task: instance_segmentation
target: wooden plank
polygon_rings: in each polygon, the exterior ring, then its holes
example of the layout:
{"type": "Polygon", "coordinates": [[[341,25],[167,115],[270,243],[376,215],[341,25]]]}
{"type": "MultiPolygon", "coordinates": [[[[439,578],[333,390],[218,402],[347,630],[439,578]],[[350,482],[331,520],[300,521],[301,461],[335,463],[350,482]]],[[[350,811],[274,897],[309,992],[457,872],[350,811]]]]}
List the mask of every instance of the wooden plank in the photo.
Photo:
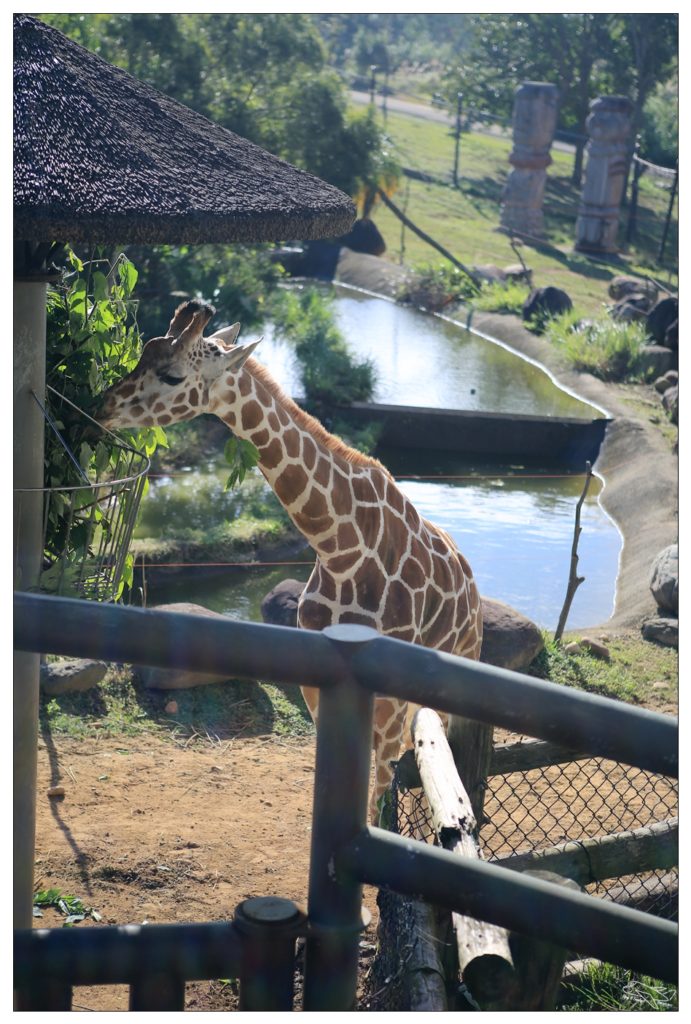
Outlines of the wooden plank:
{"type": "Polygon", "coordinates": [[[525,772],[536,769],[581,760],[590,759],[594,756],[586,751],[566,748],[554,742],[530,739],[518,742],[499,744],[493,748],[489,770],[489,775],[504,775],[516,772],[525,772]]]}
{"type": "MultiPolygon", "coordinates": [[[[445,849],[462,857],[482,859],[477,837],[477,822],[468,796],[459,777],[439,716],[432,709],[421,708],[413,718],[412,729],[415,755],[424,791],[430,806],[433,826],[440,843],[445,849]]],[[[454,913],[452,917],[461,974],[465,984],[480,1005],[488,999],[496,999],[511,988],[513,981],[513,964],[506,929],[454,913]]]]}
{"type": "Polygon", "coordinates": [[[633,830],[589,839],[568,842],[545,849],[512,856],[496,861],[500,866],[519,871],[542,869],[570,878],[582,886],[592,882],[655,870],[666,870],[678,865],[678,818],[633,830]]]}

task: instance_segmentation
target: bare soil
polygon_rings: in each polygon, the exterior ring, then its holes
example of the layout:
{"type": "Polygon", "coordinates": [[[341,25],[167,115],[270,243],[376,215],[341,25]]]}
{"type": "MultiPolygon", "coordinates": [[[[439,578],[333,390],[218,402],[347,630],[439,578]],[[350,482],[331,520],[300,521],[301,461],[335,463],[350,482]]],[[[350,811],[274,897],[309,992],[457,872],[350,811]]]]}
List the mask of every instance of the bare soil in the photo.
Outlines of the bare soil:
{"type": "MultiPolygon", "coordinates": [[[[228,919],[243,898],[276,894],[306,906],[314,765],[314,739],[283,741],[273,737],[245,739],[186,747],[145,733],[135,737],[101,737],[97,740],[50,737],[40,743],[37,800],[36,889],[58,888],[70,896],[77,896],[102,916],[102,924],[197,922],[228,919]],[[47,797],[49,787],[64,786],[64,800],[47,797]]],[[[219,981],[188,984],[187,1010],[235,1009],[237,988],[219,981]]],[[[74,989],[75,1010],[127,1010],[128,990],[124,986],[74,989]]],[[[36,927],[59,927],[65,918],[48,908],[36,927]]],[[[364,940],[371,938],[376,921],[375,893],[370,889],[365,900],[375,920],[364,940]]],[[[95,927],[95,922],[86,920],[75,927],[95,927]]]]}

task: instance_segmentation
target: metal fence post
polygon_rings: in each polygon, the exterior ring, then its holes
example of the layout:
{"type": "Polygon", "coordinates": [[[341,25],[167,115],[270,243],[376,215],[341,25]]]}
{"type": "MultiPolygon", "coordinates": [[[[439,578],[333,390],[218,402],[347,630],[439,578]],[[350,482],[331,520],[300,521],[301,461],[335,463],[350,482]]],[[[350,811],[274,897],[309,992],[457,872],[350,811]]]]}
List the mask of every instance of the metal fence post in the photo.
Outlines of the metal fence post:
{"type": "Polygon", "coordinates": [[[373,696],[357,684],[347,665],[352,653],[380,635],[374,630],[364,626],[342,625],[330,627],[323,631],[338,647],[344,658],[344,672],[337,684],[321,690],[319,704],[308,909],[309,915],[305,962],[304,1010],[345,1011],[353,1009],[357,985],[359,937],[362,926],[362,883],[347,876],[337,876],[334,865],[337,854],[366,826],[372,743],[373,696]]]}
{"type": "Polygon", "coordinates": [[[256,897],[244,901],[236,907],[234,923],[242,937],[242,961],[240,981],[240,1011],[291,1011],[293,1007],[295,963],[295,943],[298,934],[304,932],[305,917],[296,904],[289,900],[276,897],[256,897]]]}

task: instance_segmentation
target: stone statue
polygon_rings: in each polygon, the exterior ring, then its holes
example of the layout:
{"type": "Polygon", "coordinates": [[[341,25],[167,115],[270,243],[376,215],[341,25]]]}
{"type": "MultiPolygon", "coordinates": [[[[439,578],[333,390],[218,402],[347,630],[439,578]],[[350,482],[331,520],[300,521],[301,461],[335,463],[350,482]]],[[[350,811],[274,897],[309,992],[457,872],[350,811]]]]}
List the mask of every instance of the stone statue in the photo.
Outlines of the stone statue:
{"type": "Polygon", "coordinates": [[[576,249],[581,251],[607,253],[617,252],[617,237],[619,222],[619,212],[625,183],[628,143],[631,127],[632,104],[628,98],[621,96],[606,96],[592,100],[586,126],[589,137],[585,178],[576,226],[576,249]]]}
{"type": "Polygon", "coordinates": [[[516,90],[513,115],[513,149],[508,159],[513,167],[505,185],[501,215],[501,226],[513,233],[541,238],[544,232],[543,200],[546,177],[546,169],[552,161],[549,153],[556,125],[558,98],[558,88],[550,83],[525,82],[516,90]]]}

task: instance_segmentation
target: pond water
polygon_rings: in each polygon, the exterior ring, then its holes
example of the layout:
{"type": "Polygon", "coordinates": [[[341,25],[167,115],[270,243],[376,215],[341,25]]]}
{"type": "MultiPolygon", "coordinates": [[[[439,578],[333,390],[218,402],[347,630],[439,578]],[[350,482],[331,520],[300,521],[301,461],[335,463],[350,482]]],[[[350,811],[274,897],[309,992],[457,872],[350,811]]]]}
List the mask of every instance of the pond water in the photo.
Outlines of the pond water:
{"type": "MultiPolygon", "coordinates": [[[[378,453],[422,515],[447,529],[470,562],[482,594],[508,602],[545,628],[555,628],[568,580],[575,509],[584,482],[581,475],[563,475],[556,467],[471,465],[451,455],[394,451],[378,453]]],[[[508,351],[440,319],[350,290],[338,289],[336,309],[342,331],[355,353],[375,359],[380,378],[375,399],[385,403],[594,418],[596,410],[556,387],[545,372],[508,351]]],[[[152,480],[138,535],[175,537],[180,521],[203,531],[240,514],[243,492],[223,493],[226,475],[220,460],[178,476],[152,480]]],[[[191,568],[163,591],[150,591],[149,604],[178,600],[194,601],[238,619],[260,620],[261,598],[282,578],[308,579],[312,554],[307,552],[303,563],[259,568],[229,567],[217,575],[201,579],[191,568]]],[[[582,512],[582,532],[579,545],[579,574],[587,577],[574,598],[567,628],[580,628],[604,621],[612,614],[621,537],[597,500],[602,483],[594,478],[582,512]]],[[[289,344],[275,337],[269,328],[256,356],[271,370],[288,393],[299,394],[298,373],[289,344]]]]}
{"type": "MultiPolygon", "coordinates": [[[[440,479],[398,478],[399,484],[421,514],[449,532],[470,563],[482,594],[500,599],[528,615],[542,627],[554,630],[564,598],[569,570],[575,507],[583,486],[584,476],[529,473],[496,466],[476,467],[455,466],[459,472],[440,479]]],[[[260,604],[264,595],[281,580],[289,577],[307,581],[313,559],[311,552],[306,552],[302,564],[294,562],[268,567],[231,566],[216,575],[201,578],[192,570],[182,570],[178,580],[150,593],[150,604],[184,600],[202,604],[236,619],[261,621],[260,604]]],[[[612,614],[620,546],[620,535],[599,504],[600,480],[594,478],[581,515],[582,532],[579,545],[579,574],[586,578],[575,594],[567,628],[576,629],[604,621],[612,614]]],[[[165,478],[153,483],[147,502],[149,518],[157,521],[157,533],[174,535],[182,489],[198,496],[201,488],[211,499],[218,489],[216,512],[207,522],[210,527],[223,510],[222,479],[226,474],[204,476],[197,470],[181,478],[165,478]]],[[[228,496],[228,515],[238,508],[237,497],[228,496]]],[[[198,514],[195,525],[204,528],[198,514]]]]}
{"type": "MultiPolygon", "coordinates": [[[[374,400],[383,404],[572,417],[591,419],[600,414],[592,407],[556,386],[546,371],[503,347],[488,341],[446,320],[383,299],[337,286],[335,310],[339,326],[352,352],[360,359],[369,358],[375,363],[378,379],[374,400]]],[[[256,352],[258,360],[268,367],[287,393],[298,397],[301,392],[298,367],[290,344],[276,335],[270,324],[261,330],[264,338],[256,352]]],[[[249,332],[243,340],[250,340],[258,334],[249,332]]]]}

